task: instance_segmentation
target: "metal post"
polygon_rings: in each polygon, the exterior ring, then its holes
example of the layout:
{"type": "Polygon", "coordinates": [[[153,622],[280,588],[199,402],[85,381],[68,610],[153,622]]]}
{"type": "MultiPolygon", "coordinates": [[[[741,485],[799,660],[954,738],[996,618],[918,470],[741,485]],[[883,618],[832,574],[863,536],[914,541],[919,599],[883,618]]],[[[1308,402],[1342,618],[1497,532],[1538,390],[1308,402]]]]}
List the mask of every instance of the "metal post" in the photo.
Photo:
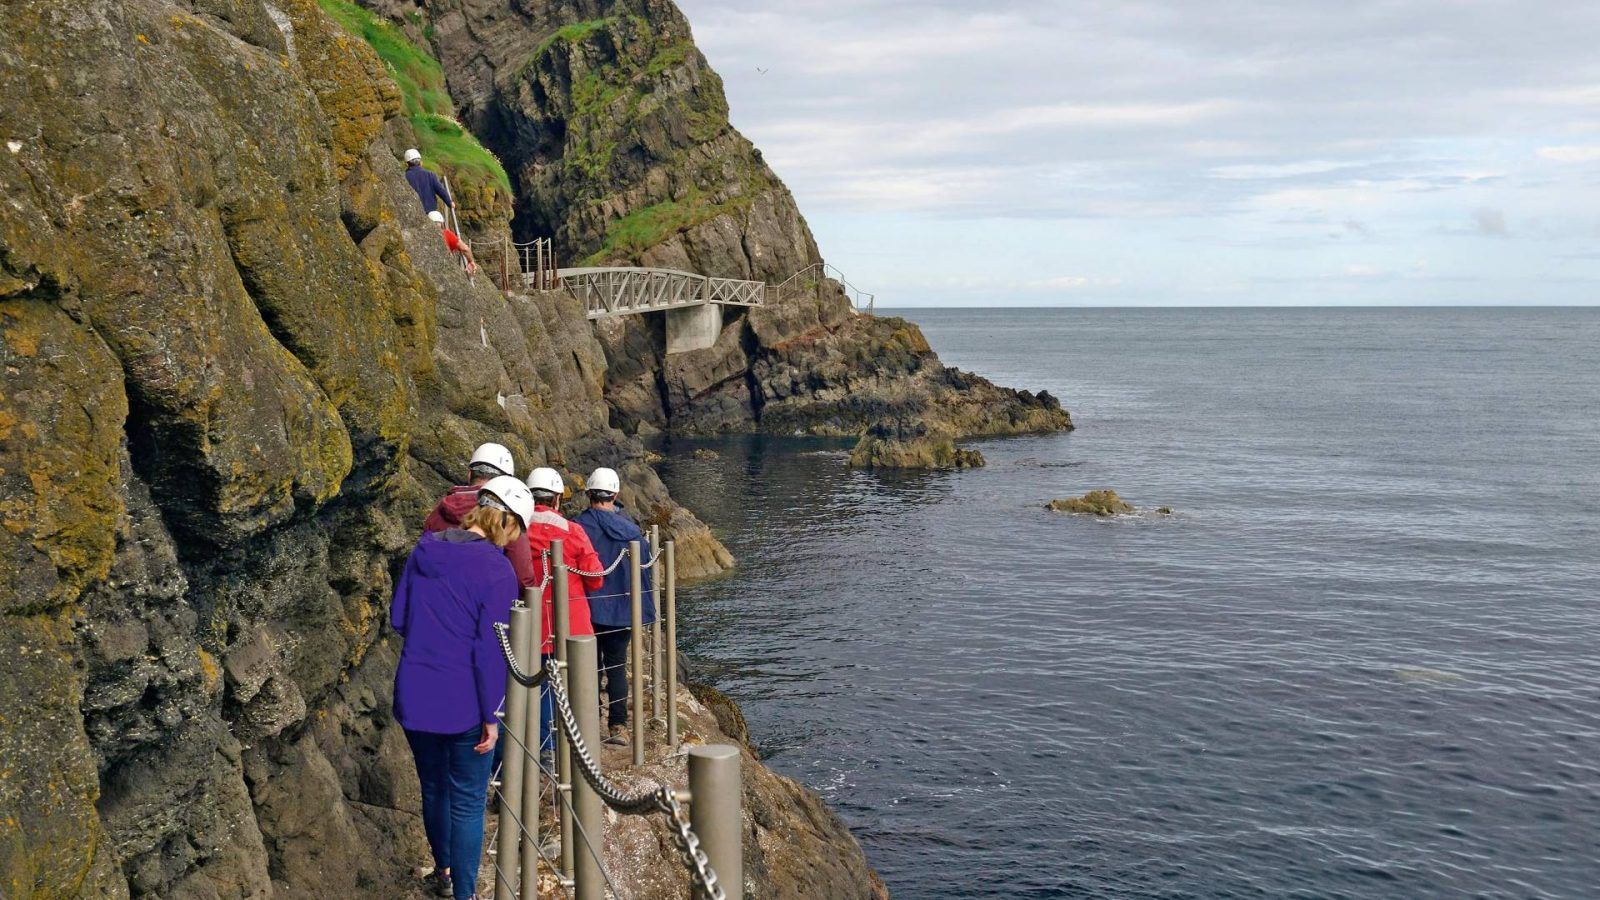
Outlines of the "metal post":
{"type": "Polygon", "coordinates": [[[728,900],[742,900],[742,793],[739,749],[730,745],[701,745],[688,750],[688,777],[691,796],[690,819],[694,832],[698,836],[728,900]]]}
{"type": "MultiPolygon", "coordinates": [[[[521,842],[517,837],[520,822],[528,822],[523,803],[526,794],[524,783],[526,755],[511,737],[522,738],[526,730],[528,688],[523,687],[508,671],[501,736],[502,748],[498,812],[498,832],[501,836],[497,846],[496,900],[515,900],[521,842]]],[[[509,614],[509,637],[514,655],[525,668],[536,656],[531,652],[538,623],[537,609],[514,607],[509,614]]],[[[532,781],[537,783],[536,770],[532,781]]]]}
{"type": "MultiPolygon", "coordinates": [[[[568,658],[567,640],[570,635],[570,620],[568,571],[564,559],[564,542],[558,539],[552,541],[550,547],[552,576],[553,622],[553,649],[570,699],[572,687],[572,680],[567,666],[568,658]]],[[[569,754],[570,748],[565,733],[557,727],[555,745],[558,776],[558,805],[561,839],[561,871],[564,876],[572,877],[574,852],[571,802],[573,771],[569,754]]]]}
{"type": "MultiPolygon", "coordinates": [[[[662,718],[663,693],[662,680],[661,625],[661,581],[662,567],[654,566],[652,572],[652,589],[651,594],[654,611],[654,615],[651,625],[650,656],[652,707],[652,718],[658,720],[662,718]]],[[[659,563],[661,558],[660,525],[652,525],[650,541],[651,551],[659,563]]]]}
{"type": "MultiPolygon", "coordinates": [[[[521,745],[514,749],[520,755],[526,755],[520,816],[525,826],[522,833],[520,856],[521,868],[519,898],[537,898],[539,876],[539,846],[538,841],[541,776],[537,755],[542,747],[541,708],[541,690],[525,690],[525,710],[524,727],[520,735],[521,745]]],[[[522,594],[528,626],[526,655],[519,649],[519,659],[537,661],[540,666],[541,641],[542,591],[524,587],[522,594]]],[[[503,830],[499,845],[505,845],[503,830]]],[[[531,666],[524,662],[523,667],[527,671],[531,666]]],[[[497,900],[504,900],[497,893],[497,900]]]]}
{"type": "MultiPolygon", "coordinates": [[[[585,849],[577,855],[574,873],[575,900],[605,900],[606,884],[599,855],[604,852],[603,818],[602,800],[584,778],[574,778],[573,805],[578,825],[587,839],[585,849]]],[[[592,635],[568,638],[566,643],[571,676],[569,680],[570,700],[574,708],[583,745],[592,751],[600,745],[598,674],[596,642],[592,635]]]]}
{"type": "Polygon", "coordinates": [[[644,676],[643,655],[641,542],[636,540],[629,543],[630,607],[631,611],[630,656],[632,675],[630,682],[630,693],[632,725],[633,764],[641,767],[644,763],[644,676]]]}
{"type": "Polygon", "coordinates": [[[665,579],[664,603],[662,612],[665,622],[666,671],[665,676],[667,731],[668,752],[676,752],[679,743],[677,705],[677,653],[675,587],[675,541],[668,540],[664,547],[665,579]]]}

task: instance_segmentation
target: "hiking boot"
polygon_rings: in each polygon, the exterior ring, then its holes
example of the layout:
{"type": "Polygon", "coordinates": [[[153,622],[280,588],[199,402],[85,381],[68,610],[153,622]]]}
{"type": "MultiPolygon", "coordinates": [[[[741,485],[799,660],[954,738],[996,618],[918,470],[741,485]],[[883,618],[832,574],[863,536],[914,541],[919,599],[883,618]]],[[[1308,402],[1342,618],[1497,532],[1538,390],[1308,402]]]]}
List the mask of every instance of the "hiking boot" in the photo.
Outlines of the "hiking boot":
{"type": "Polygon", "coordinates": [[[426,891],[430,896],[442,898],[453,898],[453,888],[450,876],[437,869],[424,878],[424,883],[426,891]]]}
{"type": "Polygon", "coordinates": [[[629,742],[629,730],[627,725],[623,724],[614,724],[610,726],[608,735],[603,742],[606,744],[616,746],[626,746],[629,742]]]}

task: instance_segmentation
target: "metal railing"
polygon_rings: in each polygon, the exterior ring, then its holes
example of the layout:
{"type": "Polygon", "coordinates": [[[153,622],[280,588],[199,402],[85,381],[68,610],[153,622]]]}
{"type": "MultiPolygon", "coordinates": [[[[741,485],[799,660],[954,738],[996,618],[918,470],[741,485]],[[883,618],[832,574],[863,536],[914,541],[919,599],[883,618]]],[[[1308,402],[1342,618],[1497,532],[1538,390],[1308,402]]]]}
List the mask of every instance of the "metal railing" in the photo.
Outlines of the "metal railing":
{"type": "Polygon", "coordinates": [[[813,264],[796,272],[780,284],[770,289],[769,294],[779,304],[804,292],[815,290],[824,279],[836,282],[850,299],[853,309],[858,313],[871,315],[875,310],[875,294],[863,291],[855,286],[835,267],[825,262],[813,264]]]}
{"type": "Polygon", "coordinates": [[[482,240],[469,242],[477,259],[480,270],[487,273],[498,289],[504,292],[523,290],[554,290],[559,286],[556,259],[551,238],[540,238],[522,243],[517,243],[503,237],[496,240],[482,240]]]}
{"type": "Polygon", "coordinates": [[[597,319],[609,316],[682,308],[707,304],[758,306],[765,302],[767,285],[758,281],[710,277],[672,269],[633,267],[587,267],[562,269],[557,272],[561,283],[584,304],[589,319],[597,319]]]}
{"type": "MultiPolygon", "coordinates": [[[[700,745],[687,749],[688,790],[657,786],[629,794],[618,788],[603,771],[592,750],[600,745],[600,686],[595,637],[570,635],[569,575],[578,573],[564,564],[562,541],[556,540],[544,555],[549,566],[555,658],[536,668],[526,665],[538,650],[543,590],[526,588],[508,623],[495,624],[508,670],[503,720],[504,760],[494,784],[498,824],[492,856],[496,900],[535,900],[541,863],[576,900],[600,900],[607,895],[622,896],[604,863],[604,807],[624,815],[666,814],[673,842],[688,871],[692,896],[709,900],[742,899],[742,805],[739,749],[724,745],[700,745]],[[554,785],[561,852],[547,857],[538,840],[541,777],[554,785]],[[549,691],[555,707],[555,771],[541,761],[540,688],[549,691]]],[[[631,636],[629,699],[633,717],[633,765],[645,764],[645,696],[654,695],[657,714],[664,713],[665,758],[677,753],[675,542],[659,543],[659,527],[651,528],[651,546],[659,548],[647,560],[642,542],[634,541],[604,571],[612,571],[628,559],[631,636]],[[642,622],[642,572],[658,567],[653,588],[662,602],[650,633],[642,622]],[[660,695],[664,655],[666,685],[664,710],[660,695]],[[646,663],[644,636],[652,634],[646,663]],[[664,620],[667,639],[659,640],[664,620]]]]}

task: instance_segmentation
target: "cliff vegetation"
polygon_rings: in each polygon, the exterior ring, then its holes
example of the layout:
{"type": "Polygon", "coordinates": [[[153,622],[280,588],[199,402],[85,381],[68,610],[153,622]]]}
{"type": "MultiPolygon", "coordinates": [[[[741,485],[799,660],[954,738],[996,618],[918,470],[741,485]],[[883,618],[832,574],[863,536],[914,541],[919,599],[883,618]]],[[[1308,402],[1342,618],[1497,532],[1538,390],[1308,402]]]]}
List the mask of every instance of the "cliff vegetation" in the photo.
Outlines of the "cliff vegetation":
{"type": "MultiPolygon", "coordinates": [[[[388,710],[397,645],[384,624],[394,576],[429,508],[479,441],[510,446],[521,468],[551,464],[575,478],[599,464],[622,471],[626,503],[677,541],[684,576],[714,575],[734,562],[701,522],[670,499],[638,438],[653,431],[773,430],[858,435],[884,419],[936,415],[957,436],[1069,427],[1055,399],[1008,390],[941,365],[914,324],[854,314],[836,285],[819,278],[727,323],[713,349],[668,357],[652,316],[594,326],[566,292],[504,294],[460,272],[403,180],[400,153],[414,145],[453,178],[469,233],[491,241],[509,236],[554,235],[564,259],[651,264],[779,282],[821,260],[789,192],[728,121],[720,81],[693,45],[687,23],[669,0],[519,0],[507,3],[311,0],[11,0],[0,42],[0,456],[0,748],[0,897],[406,897],[425,852],[409,751],[388,710]]],[[[763,802],[751,801],[751,896],[864,896],[875,888],[860,848],[806,790],[760,769],[763,802]]]]}

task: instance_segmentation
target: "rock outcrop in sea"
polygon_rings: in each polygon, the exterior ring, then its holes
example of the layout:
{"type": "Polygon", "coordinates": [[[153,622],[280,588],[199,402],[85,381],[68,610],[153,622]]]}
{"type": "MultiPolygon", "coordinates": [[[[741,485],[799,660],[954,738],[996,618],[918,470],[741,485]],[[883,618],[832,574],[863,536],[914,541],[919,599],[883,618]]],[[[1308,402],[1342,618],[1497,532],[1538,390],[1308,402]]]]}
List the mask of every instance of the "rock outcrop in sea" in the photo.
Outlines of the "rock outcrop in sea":
{"type": "MultiPolygon", "coordinates": [[[[1071,427],[1059,404],[943,367],[913,324],[854,314],[836,284],[803,273],[821,257],[791,197],[750,144],[728,125],[720,83],[693,45],[681,13],[667,0],[522,0],[509,4],[319,0],[13,0],[0,22],[0,504],[0,894],[9,897],[404,897],[424,852],[409,751],[388,710],[397,645],[385,622],[392,582],[425,513],[478,441],[507,443],[523,468],[547,463],[575,476],[598,464],[621,470],[631,507],[676,540],[684,576],[712,575],[734,562],[708,529],[668,496],[637,436],[753,429],[853,436],[890,417],[925,416],[964,436],[1071,427]],[[657,316],[593,325],[565,292],[503,294],[457,269],[402,178],[399,155],[413,145],[453,178],[470,237],[554,235],[563,260],[643,262],[779,282],[801,271],[774,305],[731,315],[713,349],[666,357],[657,316]]],[[[752,887],[762,897],[802,882],[822,896],[861,896],[873,888],[861,849],[804,788],[761,770],[766,802],[748,809],[761,838],[752,887]]]]}
{"type": "MultiPolygon", "coordinates": [[[[1091,490],[1080,497],[1056,499],[1049,502],[1047,508],[1056,512],[1106,517],[1118,515],[1131,515],[1137,512],[1136,508],[1122,499],[1114,489],[1091,490]]],[[[1163,507],[1157,512],[1170,513],[1170,509],[1163,507]]]]}
{"type": "Polygon", "coordinates": [[[874,469],[944,470],[982,467],[987,463],[980,452],[955,447],[955,433],[945,427],[900,419],[880,423],[869,428],[849,454],[849,465],[855,468],[874,469]]]}

